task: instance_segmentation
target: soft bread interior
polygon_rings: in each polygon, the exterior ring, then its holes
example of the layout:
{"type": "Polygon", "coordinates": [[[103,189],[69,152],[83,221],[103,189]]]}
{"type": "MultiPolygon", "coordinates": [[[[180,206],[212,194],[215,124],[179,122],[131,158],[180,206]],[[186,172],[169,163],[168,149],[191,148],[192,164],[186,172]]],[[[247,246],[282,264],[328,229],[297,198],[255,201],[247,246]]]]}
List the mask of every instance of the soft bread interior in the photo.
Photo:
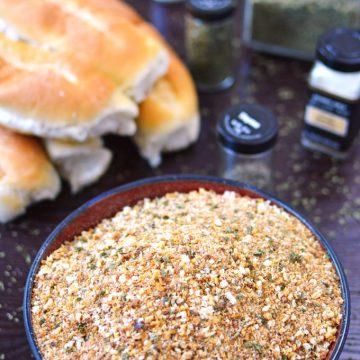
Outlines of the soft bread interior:
{"type": "Polygon", "coordinates": [[[6,222],[25,212],[26,207],[35,202],[46,199],[54,199],[60,191],[60,180],[55,170],[49,161],[44,150],[37,140],[33,138],[15,133],[5,128],[0,126],[0,145],[1,149],[0,164],[0,222],[6,222]]]}
{"type": "Polygon", "coordinates": [[[77,142],[49,139],[44,140],[45,146],[50,158],[56,166],[62,176],[70,185],[72,192],[76,193],[84,187],[94,183],[106,172],[111,161],[112,155],[110,151],[103,147],[103,143],[101,139],[97,138],[98,139],[92,139],[82,143],[77,142]]]}
{"type": "Polygon", "coordinates": [[[114,83],[88,65],[79,62],[68,54],[59,54],[50,52],[22,42],[13,41],[0,34],[0,123],[17,131],[43,137],[66,138],[75,139],[80,141],[107,133],[115,133],[123,135],[129,135],[134,134],[136,127],[134,120],[138,113],[138,106],[126,96],[116,87],[114,83]]]}
{"type": "Polygon", "coordinates": [[[186,148],[191,143],[195,142],[198,137],[200,126],[199,116],[195,116],[193,119],[180,126],[178,126],[171,131],[163,133],[142,135],[141,133],[137,133],[134,137],[134,140],[139,149],[140,154],[147,160],[152,167],[156,167],[160,165],[161,161],[161,152],[170,152],[186,148]]]}

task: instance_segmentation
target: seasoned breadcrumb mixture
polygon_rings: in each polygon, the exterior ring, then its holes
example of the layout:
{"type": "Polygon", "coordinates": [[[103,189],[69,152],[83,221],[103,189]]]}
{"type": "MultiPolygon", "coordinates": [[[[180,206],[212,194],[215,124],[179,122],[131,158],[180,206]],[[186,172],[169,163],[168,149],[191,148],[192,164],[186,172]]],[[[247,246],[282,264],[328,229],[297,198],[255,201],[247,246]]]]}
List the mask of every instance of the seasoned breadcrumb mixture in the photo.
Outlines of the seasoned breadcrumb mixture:
{"type": "Polygon", "coordinates": [[[32,320],[38,344],[44,359],[292,359],[326,359],[331,343],[336,340],[343,302],[338,278],[330,260],[310,231],[295,217],[264,200],[242,197],[232,192],[219,194],[201,189],[188,193],[170,193],[160,198],[143,200],[133,207],[126,207],[111,219],[107,219],[54,251],[42,264],[36,278],[32,299],[32,320]]]}

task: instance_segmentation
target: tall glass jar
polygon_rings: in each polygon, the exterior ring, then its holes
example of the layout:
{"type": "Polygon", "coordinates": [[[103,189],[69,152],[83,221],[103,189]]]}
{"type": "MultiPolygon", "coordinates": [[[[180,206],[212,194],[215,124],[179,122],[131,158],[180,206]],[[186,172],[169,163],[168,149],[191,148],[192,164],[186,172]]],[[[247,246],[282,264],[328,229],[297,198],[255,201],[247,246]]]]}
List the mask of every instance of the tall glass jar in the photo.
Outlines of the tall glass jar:
{"type": "Polygon", "coordinates": [[[228,109],[220,119],[217,125],[217,129],[220,151],[219,175],[225,178],[235,180],[255,186],[260,189],[273,192],[273,150],[278,134],[278,124],[276,118],[269,110],[262,106],[251,104],[240,104],[228,109]]]}
{"type": "Polygon", "coordinates": [[[309,77],[310,96],[305,111],[304,120],[304,129],[302,135],[302,143],[304,147],[325,153],[339,159],[345,159],[360,129],[360,30],[342,28],[335,28],[324,34],[320,39],[318,43],[316,60],[309,77]]]}
{"type": "Polygon", "coordinates": [[[234,82],[233,58],[234,58],[232,42],[233,38],[234,16],[235,7],[232,0],[188,0],[187,5],[186,28],[186,43],[187,55],[189,66],[198,88],[201,91],[215,91],[225,89],[231,87],[234,82]]]}

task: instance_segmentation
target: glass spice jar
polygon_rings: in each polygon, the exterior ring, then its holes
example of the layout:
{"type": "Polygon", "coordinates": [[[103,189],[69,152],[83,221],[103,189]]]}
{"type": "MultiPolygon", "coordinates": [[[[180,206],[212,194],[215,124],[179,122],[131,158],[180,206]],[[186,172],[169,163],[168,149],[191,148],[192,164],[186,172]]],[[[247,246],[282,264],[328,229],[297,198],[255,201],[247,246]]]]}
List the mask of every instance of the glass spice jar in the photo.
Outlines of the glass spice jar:
{"type": "Polygon", "coordinates": [[[349,152],[352,144],[360,129],[360,31],[343,28],[335,28],[324,34],[320,39],[318,43],[316,60],[309,77],[310,96],[305,111],[304,122],[304,129],[302,135],[302,143],[304,147],[325,153],[339,159],[345,158],[349,152]]]}
{"type": "Polygon", "coordinates": [[[234,15],[235,7],[232,0],[187,0],[186,30],[186,43],[187,55],[189,66],[198,88],[201,91],[214,91],[226,89],[232,86],[234,82],[233,58],[234,58],[232,41],[233,39],[234,15]]]}
{"type": "Polygon", "coordinates": [[[220,154],[219,175],[225,178],[235,180],[255,186],[258,188],[271,192],[273,187],[273,177],[272,173],[273,163],[273,149],[277,139],[278,131],[278,123],[273,113],[263,106],[252,104],[239,104],[228,109],[220,119],[217,125],[217,131],[220,149],[220,154]]]}

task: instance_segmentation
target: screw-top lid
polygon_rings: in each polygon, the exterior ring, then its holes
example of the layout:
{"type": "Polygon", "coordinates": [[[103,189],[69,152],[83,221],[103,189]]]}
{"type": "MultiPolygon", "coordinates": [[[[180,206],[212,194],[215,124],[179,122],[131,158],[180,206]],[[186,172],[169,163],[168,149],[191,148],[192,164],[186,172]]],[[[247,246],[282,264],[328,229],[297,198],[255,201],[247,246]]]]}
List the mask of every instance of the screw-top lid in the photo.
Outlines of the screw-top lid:
{"type": "Polygon", "coordinates": [[[317,58],[325,64],[335,70],[345,72],[353,72],[360,71],[360,31],[358,30],[343,28],[335,28],[324,34],[319,40],[317,48],[317,58]]]}
{"type": "Polygon", "coordinates": [[[278,123],[273,113],[268,109],[263,106],[243,103],[229,108],[218,122],[217,127],[217,131],[220,142],[226,147],[238,153],[247,154],[257,154],[269,150],[275,145],[278,133],[278,123]]]}
{"type": "Polygon", "coordinates": [[[219,20],[228,17],[234,13],[235,7],[233,0],[187,0],[186,6],[188,11],[196,17],[206,20],[210,21],[219,20]]]}

